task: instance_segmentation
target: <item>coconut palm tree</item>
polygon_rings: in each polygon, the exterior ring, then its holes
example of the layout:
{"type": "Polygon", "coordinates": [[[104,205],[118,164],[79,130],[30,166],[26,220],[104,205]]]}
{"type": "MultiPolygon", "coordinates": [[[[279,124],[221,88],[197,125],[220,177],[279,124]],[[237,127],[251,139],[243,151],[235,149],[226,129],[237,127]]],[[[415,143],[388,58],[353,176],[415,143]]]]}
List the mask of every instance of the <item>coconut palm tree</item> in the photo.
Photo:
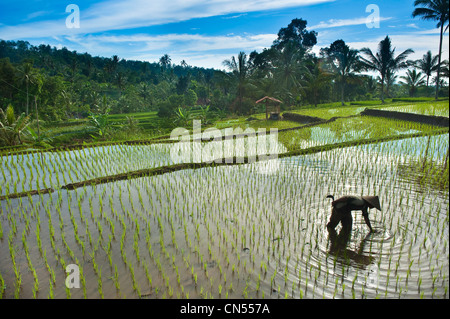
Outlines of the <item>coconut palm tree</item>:
{"type": "Polygon", "coordinates": [[[433,56],[430,50],[427,53],[423,55],[422,59],[415,61],[415,66],[419,69],[425,74],[427,78],[426,83],[427,86],[429,86],[429,79],[433,72],[437,70],[438,64],[438,60],[439,56],[437,55],[433,56]]]}
{"type": "Polygon", "coordinates": [[[232,72],[228,76],[237,86],[236,100],[238,104],[238,109],[242,112],[242,106],[244,97],[248,90],[251,85],[250,80],[251,70],[249,62],[245,53],[241,51],[238,55],[237,59],[233,56],[232,58],[223,61],[223,65],[232,72]]]}
{"type": "Polygon", "coordinates": [[[403,81],[399,82],[406,85],[409,89],[409,93],[410,97],[413,97],[418,87],[425,84],[425,74],[424,76],[421,72],[417,72],[414,68],[414,70],[407,70],[407,72],[405,76],[404,76],[399,77],[405,81],[403,81]]]}
{"type": "Polygon", "coordinates": [[[277,95],[281,97],[284,102],[292,101],[292,97],[299,92],[301,86],[300,79],[301,75],[306,71],[304,64],[304,55],[299,47],[289,42],[282,50],[276,51],[274,58],[271,65],[270,72],[273,77],[274,90],[277,95]]]}
{"type": "Polygon", "coordinates": [[[329,48],[326,48],[320,51],[323,54],[327,61],[332,73],[335,74],[336,79],[339,84],[341,88],[341,103],[343,107],[345,104],[344,100],[345,92],[345,87],[348,81],[354,74],[359,68],[359,54],[358,50],[351,49],[343,40],[337,40],[331,44],[329,48]]]}
{"type": "Polygon", "coordinates": [[[316,108],[319,100],[320,91],[328,84],[330,83],[330,79],[333,75],[322,68],[322,63],[316,60],[312,62],[312,68],[307,68],[307,72],[304,75],[304,80],[302,81],[303,87],[303,91],[309,96],[313,103],[316,108]]]}
{"type": "Polygon", "coordinates": [[[17,67],[19,81],[21,84],[25,84],[26,90],[26,115],[30,114],[29,113],[29,86],[35,82],[37,74],[31,63],[27,62],[17,67]]]}
{"type": "Polygon", "coordinates": [[[442,47],[443,33],[447,30],[449,23],[449,0],[416,0],[414,3],[415,9],[412,14],[413,17],[420,17],[424,20],[438,21],[436,28],[440,28],[440,40],[438,57],[437,75],[436,88],[435,99],[438,100],[440,70],[442,54],[442,47]],[[444,31],[444,25],[447,24],[447,26],[444,31]]]}
{"type": "Polygon", "coordinates": [[[167,54],[165,54],[160,58],[159,63],[164,70],[168,67],[169,67],[171,63],[171,59],[169,55],[167,54]]]}
{"type": "Polygon", "coordinates": [[[391,97],[390,92],[390,90],[394,85],[397,79],[397,75],[394,75],[396,74],[390,71],[392,70],[388,70],[386,74],[385,81],[385,86],[386,88],[385,93],[387,98],[390,98],[391,97]]]}
{"type": "Polygon", "coordinates": [[[404,51],[397,56],[395,56],[395,48],[392,48],[391,40],[387,35],[386,38],[379,42],[378,51],[375,55],[369,48],[364,48],[359,51],[367,56],[367,58],[361,57],[362,67],[366,70],[371,71],[375,71],[380,73],[381,90],[381,100],[384,104],[384,86],[386,82],[387,76],[393,76],[395,72],[401,69],[405,68],[409,66],[409,64],[406,59],[408,55],[414,52],[411,48],[404,51]]]}

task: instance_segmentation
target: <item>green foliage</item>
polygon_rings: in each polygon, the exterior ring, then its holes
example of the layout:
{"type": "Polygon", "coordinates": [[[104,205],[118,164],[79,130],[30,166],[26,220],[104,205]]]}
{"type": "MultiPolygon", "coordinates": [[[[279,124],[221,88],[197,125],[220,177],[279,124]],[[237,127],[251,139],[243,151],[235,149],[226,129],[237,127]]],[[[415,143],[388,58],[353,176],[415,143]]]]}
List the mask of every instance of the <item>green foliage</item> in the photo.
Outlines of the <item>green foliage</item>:
{"type": "Polygon", "coordinates": [[[109,117],[109,109],[108,109],[102,114],[95,114],[91,113],[88,117],[89,120],[87,125],[87,129],[92,131],[99,135],[100,136],[108,136],[112,131],[116,123],[111,121],[109,117]]]}
{"type": "Polygon", "coordinates": [[[189,125],[191,120],[192,120],[192,113],[190,108],[184,108],[179,107],[174,113],[175,113],[174,122],[177,126],[180,126],[185,127],[189,125]]]}
{"type": "MultiPolygon", "coordinates": [[[[307,29],[307,20],[294,19],[285,27],[279,29],[278,36],[272,46],[259,53],[255,51],[248,54],[241,52],[223,62],[226,72],[189,66],[185,61],[178,65],[173,64],[170,55],[164,54],[159,60],[152,63],[140,61],[128,61],[115,55],[110,58],[81,54],[64,48],[58,49],[45,45],[34,46],[25,41],[0,41],[0,51],[5,58],[0,59],[0,105],[14,104],[18,113],[33,114],[35,98],[40,119],[51,122],[86,118],[93,113],[104,114],[108,107],[111,114],[127,114],[157,112],[160,119],[150,126],[161,131],[168,129],[180,116],[180,107],[183,114],[187,112],[186,108],[211,105],[211,114],[223,118],[230,115],[251,114],[261,112],[255,101],[265,96],[271,96],[283,101],[282,110],[313,104],[363,100],[390,97],[396,98],[408,95],[431,96],[431,90],[421,86],[412,93],[409,85],[396,82],[396,71],[413,62],[405,60],[411,49],[396,56],[389,37],[380,42],[379,52],[373,53],[367,49],[360,50],[366,57],[361,59],[366,70],[377,70],[380,74],[380,80],[360,73],[360,57],[357,51],[348,47],[343,40],[334,41],[317,56],[310,50],[317,43],[317,32],[307,29]]],[[[436,57],[429,52],[422,64],[415,63],[427,76],[427,83],[432,70],[436,69],[436,57]]],[[[194,112],[193,117],[205,119],[205,115],[194,112]]],[[[443,76],[449,73],[442,63],[443,76]]],[[[446,94],[449,89],[445,87],[439,94],[446,94]]],[[[99,126],[91,117],[93,127],[99,126]]],[[[105,133],[100,128],[97,133],[105,133]]]]}
{"type": "Polygon", "coordinates": [[[46,131],[45,133],[41,133],[39,134],[30,127],[28,127],[28,134],[29,132],[28,141],[26,142],[30,143],[35,146],[40,147],[48,148],[51,147],[51,143],[53,142],[52,133],[51,131],[46,131]]]}
{"type": "Polygon", "coordinates": [[[196,103],[198,99],[197,95],[194,90],[190,89],[184,94],[184,103],[188,106],[195,106],[196,103]]]}
{"type": "Polygon", "coordinates": [[[378,50],[375,54],[368,48],[364,48],[360,50],[366,57],[361,57],[361,63],[362,69],[377,72],[380,74],[381,90],[381,99],[384,104],[384,85],[389,92],[389,86],[392,84],[388,81],[393,79],[394,73],[401,69],[407,68],[411,63],[407,61],[407,56],[415,52],[410,48],[395,56],[395,48],[392,46],[391,39],[387,36],[379,43],[378,50]]]}
{"type": "Polygon", "coordinates": [[[22,144],[22,136],[27,133],[26,129],[30,123],[30,117],[23,113],[17,118],[16,118],[12,104],[7,106],[6,113],[0,108],[0,140],[3,145],[12,146],[22,144]]]}

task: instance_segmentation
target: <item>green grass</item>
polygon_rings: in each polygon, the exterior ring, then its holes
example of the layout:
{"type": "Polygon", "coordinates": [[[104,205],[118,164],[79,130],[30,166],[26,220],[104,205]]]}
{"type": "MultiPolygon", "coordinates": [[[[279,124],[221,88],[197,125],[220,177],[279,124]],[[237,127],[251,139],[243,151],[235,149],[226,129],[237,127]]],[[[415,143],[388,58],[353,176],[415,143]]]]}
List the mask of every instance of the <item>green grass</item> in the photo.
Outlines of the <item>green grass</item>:
{"type": "Polygon", "coordinates": [[[342,117],[359,114],[361,112],[366,108],[379,108],[385,110],[389,110],[414,113],[437,116],[448,116],[449,100],[447,99],[436,101],[431,98],[426,98],[408,99],[386,99],[384,105],[379,101],[362,101],[346,103],[346,106],[342,106],[338,103],[319,104],[317,108],[298,108],[288,111],[289,112],[296,113],[308,116],[312,116],[327,119],[334,117],[342,117]]]}
{"type": "Polygon", "coordinates": [[[359,117],[345,118],[338,119],[332,122],[290,131],[280,132],[278,135],[278,139],[289,151],[297,149],[306,148],[315,146],[367,139],[376,137],[383,138],[390,136],[420,132],[428,132],[436,129],[433,126],[424,124],[383,118],[363,116],[357,116],[359,117]]]}
{"type": "Polygon", "coordinates": [[[322,118],[327,120],[333,117],[343,117],[360,114],[365,108],[360,106],[351,106],[349,107],[324,108],[310,109],[294,110],[290,112],[307,116],[316,117],[322,118]]]}
{"type": "Polygon", "coordinates": [[[413,113],[425,115],[438,116],[449,117],[449,100],[445,101],[433,101],[421,103],[408,104],[404,105],[389,106],[380,108],[380,109],[384,110],[402,112],[413,113]]]}

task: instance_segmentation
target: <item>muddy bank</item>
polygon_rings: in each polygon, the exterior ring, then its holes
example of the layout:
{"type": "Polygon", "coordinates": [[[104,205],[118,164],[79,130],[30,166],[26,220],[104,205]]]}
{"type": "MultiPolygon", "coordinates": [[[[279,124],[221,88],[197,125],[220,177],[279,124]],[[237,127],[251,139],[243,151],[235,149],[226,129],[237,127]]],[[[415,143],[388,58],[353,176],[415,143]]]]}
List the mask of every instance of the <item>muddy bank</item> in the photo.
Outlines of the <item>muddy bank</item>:
{"type": "Polygon", "coordinates": [[[45,188],[47,189],[34,190],[18,193],[14,193],[0,196],[0,200],[4,200],[10,198],[8,199],[24,197],[29,196],[41,194],[51,193],[55,192],[53,188],[45,188]]]}
{"type": "Polygon", "coordinates": [[[295,113],[285,112],[284,111],[283,116],[284,119],[292,121],[297,122],[304,124],[308,124],[318,122],[325,121],[325,120],[321,118],[303,115],[295,113]]]}
{"type": "Polygon", "coordinates": [[[192,169],[197,169],[205,167],[210,167],[226,165],[233,165],[249,163],[248,157],[244,157],[237,161],[236,162],[236,158],[230,158],[223,161],[219,163],[213,162],[189,163],[174,164],[174,165],[159,167],[155,168],[138,170],[114,175],[106,176],[88,180],[68,184],[61,187],[61,189],[65,189],[72,190],[81,187],[106,183],[111,182],[142,177],[147,176],[153,176],[160,175],[177,171],[181,170],[192,169]]]}
{"type": "Polygon", "coordinates": [[[390,111],[374,109],[370,109],[366,108],[361,114],[362,115],[379,117],[383,117],[387,118],[414,122],[436,126],[441,127],[449,127],[449,118],[438,116],[431,116],[412,113],[399,112],[395,111],[390,111]]]}

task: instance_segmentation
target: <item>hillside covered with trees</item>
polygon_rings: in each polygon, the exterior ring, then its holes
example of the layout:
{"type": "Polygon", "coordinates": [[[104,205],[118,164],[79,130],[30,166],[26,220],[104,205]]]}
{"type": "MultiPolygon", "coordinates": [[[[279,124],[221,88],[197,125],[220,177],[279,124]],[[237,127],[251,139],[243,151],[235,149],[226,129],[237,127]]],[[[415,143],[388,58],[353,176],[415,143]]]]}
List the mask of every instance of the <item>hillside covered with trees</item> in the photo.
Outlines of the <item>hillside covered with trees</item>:
{"type": "MultiPolygon", "coordinates": [[[[0,41],[0,107],[5,110],[11,104],[17,114],[29,114],[38,109],[41,120],[52,122],[77,118],[87,118],[90,114],[152,112],[158,112],[160,119],[181,116],[193,108],[207,108],[223,117],[232,114],[251,114],[259,111],[255,101],[267,95],[283,100],[283,109],[308,105],[316,106],[320,103],[339,102],[344,105],[350,101],[422,96],[433,97],[436,90],[436,74],[438,67],[438,56],[429,52],[419,61],[408,60],[413,48],[397,54],[389,36],[380,42],[377,53],[365,48],[359,51],[349,47],[343,40],[337,40],[321,50],[318,56],[311,52],[317,41],[317,32],[308,29],[306,20],[294,19],[287,27],[281,28],[272,46],[260,52],[240,53],[222,62],[227,72],[190,66],[184,61],[179,65],[173,64],[169,55],[165,54],[156,62],[132,61],[115,56],[109,57],[94,57],[89,54],[52,47],[42,44],[36,47],[25,41],[0,41]],[[407,69],[406,76],[398,76],[401,69],[407,69]]],[[[438,97],[448,96],[448,60],[440,63],[438,97]]]]}

